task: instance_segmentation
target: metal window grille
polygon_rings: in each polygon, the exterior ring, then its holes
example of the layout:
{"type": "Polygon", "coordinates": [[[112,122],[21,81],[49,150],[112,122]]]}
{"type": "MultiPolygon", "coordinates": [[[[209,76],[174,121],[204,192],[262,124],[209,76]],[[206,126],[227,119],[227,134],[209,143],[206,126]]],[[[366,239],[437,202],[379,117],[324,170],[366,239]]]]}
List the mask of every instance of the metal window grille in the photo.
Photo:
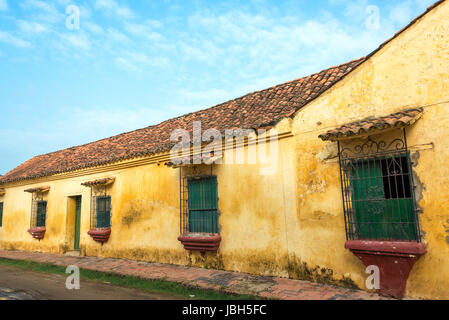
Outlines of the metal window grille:
{"type": "Polygon", "coordinates": [[[98,228],[107,228],[111,227],[111,214],[112,210],[111,203],[111,196],[107,195],[107,187],[106,186],[102,187],[91,187],[91,210],[90,221],[91,229],[98,228]]]}
{"type": "Polygon", "coordinates": [[[181,234],[194,233],[219,233],[218,218],[219,214],[218,207],[217,176],[203,175],[201,176],[187,176],[181,177],[180,188],[181,195],[180,204],[180,208],[181,212],[180,217],[180,229],[181,234]]]}
{"type": "Polygon", "coordinates": [[[99,228],[106,228],[110,227],[111,197],[97,197],[96,201],[97,203],[96,214],[97,212],[96,227],[99,228]]]}
{"type": "Polygon", "coordinates": [[[0,202],[0,227],[2,227],[3,215],[3,202],[0,202]]]}
{"type": "Polygon", "coordinates": [[[46,223],[47,201],[41,201],[37,203],[36,225],[36,227],[45,227],[46,223]]]}
{"type": "Polygon", "coordinates": [[[394,139],[388,143],[384,141],[374,141],[370,136],[360,145],[348,147],[342,147],[340,141],[338,146],[342,189],[343,205],[345,218],[346,236],[348,240],[388,240],[421,241],[420,229],[415,200],[410,155],[407,145],[405,128],[403,130],[403,137],[394,139]]]}
{"type": "Polygon", "coordinates": [[[45,227],[46,225],[47,203],[47,201],[44,201],[43,197],[43,193],[39,192],[34,192],[32,195],[32,206],[31,211],[30,226],[33,227],[45,227]]]}

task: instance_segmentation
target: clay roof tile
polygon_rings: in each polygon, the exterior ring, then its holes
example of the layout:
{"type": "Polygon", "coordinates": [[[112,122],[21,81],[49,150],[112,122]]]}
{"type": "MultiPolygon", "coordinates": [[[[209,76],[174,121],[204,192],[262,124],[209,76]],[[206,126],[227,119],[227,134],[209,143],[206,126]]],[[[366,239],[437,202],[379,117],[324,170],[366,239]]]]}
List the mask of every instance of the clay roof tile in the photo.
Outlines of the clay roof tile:
{"type": "Polygon", "coordinates": [[[94,166],[102,165],[133,157],[169,151],[174,144],[170,139],[172,131],[176,129],[185,129],[192,133],[193,120],[202,120],[202,131],[213,127],[222,132],[232,127],[246,129],[252,128],[257,130],[263,124],[278,122],[287,115],[292,115],[310,101],[316,98],[330,86],[342,79],[350,70],[362,63],[366,59],[362,58],[342,65],[330,68],[316,74],[298,79],[256,92],[251,93],[239,98],[202,110],[165,121],[159,124],[136,130],[87,144],[35,157],[29,160],[0,178],[0,184],[46,176],[94,166]],[[321,79],[327,79],[330,85],[324,86],[321,79]]]}
{"type": "Polygon", "coordinates": [[[323,134],[319,135],[322,140],[326,141],[328,140],[333,141],[337,140],[343,136],[346,137],[350,137],[369,132],[373,130],[381,130],[396,127],[401,127],[413,124],[421,115],[424,109],[420,108],[415,108],[402,111],[386,116],[374,118],[369,118],[343,125],[338,128],[330,130],[323,134]]]}

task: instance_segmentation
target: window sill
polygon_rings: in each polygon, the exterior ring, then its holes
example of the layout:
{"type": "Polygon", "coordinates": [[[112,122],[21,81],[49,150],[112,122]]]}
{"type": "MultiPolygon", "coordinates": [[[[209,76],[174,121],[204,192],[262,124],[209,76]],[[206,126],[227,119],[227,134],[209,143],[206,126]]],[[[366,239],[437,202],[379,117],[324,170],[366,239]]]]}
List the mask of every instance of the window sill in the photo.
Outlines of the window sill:
{"type": "Polygon", "coordinates": [[[404,298],[406,291],[406,285],[409,274],[415,263],[422,255],[426,253],[426,245],[423,243],[407,241],[383,241],[361,240],[350,240],[345,243],[345,248],[347,248],[367,266],[373,265],[379,268],[380,283],[379,294],[396,298],[404,298]]]}
{"type": "Polygon", "coordinates": [[[102,245],[109,240],[109,238],[111,233],[111,229],[110,227],[108,228],[98,228],[92,229],[88,231],[88,235],[92,237],[94,241],[101,243],[102,245]]]}
{"type": "Polygon", "coordinates": [[[217,252],[219,248],[222,237],[218,234],[199,234],[187,233],[189,234],[184,234],[178,237],[178,241],[182,243],[185,249],[189,251],[200,251],[203,255],[207,252],[217,252]]]}
{"type": "Polygon", "coordinates": [[[33,237],[34,238],[40,241],[41,240],[43,239],[46,231],[46,227],[33,227],[27,230],[33,237]]]}

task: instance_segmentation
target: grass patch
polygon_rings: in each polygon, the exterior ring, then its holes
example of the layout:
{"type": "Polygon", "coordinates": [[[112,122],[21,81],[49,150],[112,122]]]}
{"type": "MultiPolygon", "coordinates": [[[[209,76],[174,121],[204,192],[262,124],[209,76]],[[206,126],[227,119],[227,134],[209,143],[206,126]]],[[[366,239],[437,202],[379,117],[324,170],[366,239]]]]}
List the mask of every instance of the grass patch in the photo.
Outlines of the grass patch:
{"type": "MultiPolygon", "coordinates": [[[[250,295],[236,295],[210,289],[204,289],[197,287],[191,287],[179,283],[163,280],[148,280],[137,277],[120,275],[109,273],[80,269],[80,279],[91,280],[118,286],[138,289],[153,293],[166,293],[183,299],[194,300],[259,300],[260,298],[250,295]]],[[[66,267],[58,266],[48,263],[42,263],[26,260],[13,260],[0,258],[0,265],[47,273],[69,276],[65,273],[66,267]]]]}

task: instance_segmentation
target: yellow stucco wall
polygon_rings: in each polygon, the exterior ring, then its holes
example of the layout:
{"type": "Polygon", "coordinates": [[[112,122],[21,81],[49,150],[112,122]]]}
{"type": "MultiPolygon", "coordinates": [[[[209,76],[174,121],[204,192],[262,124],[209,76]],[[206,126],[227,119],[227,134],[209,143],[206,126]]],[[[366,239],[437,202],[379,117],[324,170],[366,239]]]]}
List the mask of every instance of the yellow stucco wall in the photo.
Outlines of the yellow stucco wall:
{"type": "MultiPolygon", "coordinates": [[[[81,238],[81,248],[82,254],[135,259],[185,265],[192,265],[262,274],[287,276],[284,213],[286,209],[295,211],[294,165],[291,153],[279,158],[281,170],[277,170],[275,175],[259,176],[261,165],[255,164],[213,165],[213,174],[217,175],[221,234],[223,239],[219,254],[207,254],[204,258],[201,254],[187,252],[178,240],[180,213],[180,170],[155,163],[94,174],[69,177],[62,176],[57,179],[41,179],[32,183],[6,185],[7,193],[0,201],[5,202],[3,227],[0,231],[0,248],[63,253],[73,250],[75,207],[75,196],[82,196],[81,238]],[[108,192],[112,200],[112,232],[109,241],[102,245],[95,243],[87,233],[90,228],[90,189],[80,183],[105,177],[115,177],[115,182],[109,188],[108,192]],[[43,185],[51,187],[46,196],[48,203],[45,238],[39,242],[26,233],[30,223],[31,207],[31,194],[25,193],[25,189],[43,185]]],[[[293,148],[291,139],[279,140],[279,148],[288,150],[293,148]]],[[[210,173],[210,167],[200,166],[200,172],[210,173]]],[[[290,122],[286,120],[280,127],[289,127],[290,122]]],[[[183,168],[182,175],[189,174],[189,168],[183,168]]],[[[243,153],[247,154],[248,146],[243,153]]]]}
{"type": "MultiPolygon", "coordinates": [[[[291,237],[291,245],[304,261],[332,269],[336,274],[349,276],[362,289],[366,278],[364,265],[348,251],[344,249],[345,236],[338,161],[331,157],[336,155],[337,143],[320,141],[317,135],[346,123],[372,116],[382,116],[413,107],[424,107],[423,117],[407,130],[407,139],[415,165],[414,172],[418,205],[424,210],[420,216],[421,228],[429,251],[417,262],[409,278],[407,289],[407,296],[429,298],[449,298],[449,242],[446,238],[449,227],[449,191],[447,187],[449,174],[449,141],[447,137],[449,129],[449,4],[445,2],[425,16],[422,20],[383,48],[343,80],[298,113],[294,119],[293,130],[296,141],[298,208],[296,217],[290,217],[291,232],[297,230],[295,237],[291,237]]],[[[386,133],[378,137],[388,141],[393,133],[386,133]]]]}
{"type": "MultiPolygon", "coordinates": [[[[0,200],[4,202],[3,226],[0,230],[0,248],[64,253],[73,247],[74,196],[82,195],[81,248],[83,254],[137,259],[167,263],[198,266],[320,281],[365,289],[365,266],[344,247],[345,234],[338,163],[336,159],[336,143],[324,142],[317,138],[319,134],[342,124],[370,116],[382,116],[411,107],[424,107],[424,116],[408,130],[407,138],[416,165],[413,170],[418,182],[419,205],[424,210],[419,219],[429,251],[415,266],[408,281],[407,295],[411,297],[436,298],[449,298],[449,277],[445,272],[449,267],[449,245],[446,238],[449,227],[447,210],[449,199],[448,177],[449,141],[446,136],[449,126],[448,105],[449,79],[449,5],[447,1],[428,14],[419,22],[388,44],[343,80],[298,113],[293,120],[286,119],[276,126],[280,133],[292,130],[293,136],[279,141],[279,167],[274,175],[260,175],[260,165],[214,165],[213,172],[218,178],[219,205],[222,242],[218,254],[188,253],[177,240],[179,233],[179,169],[169,168],[157,162],[127,167],[133,160],[122,162],[123,166],[103,167],[29,182],[25,185],[19,183],[5,185],[6,193],[0,200]],[[112,208],[112,237],[103,246],[93,241],[87,234],[90,224],[90,189],[82,186],[82,182],[105,177],[115,177],[117,181],[111,186],[112,208]],[[23,189],[49,184],[46,236],[40,243],[26,232],[29,226],[32,196],[23,189]]],[[[390,133],[383,136],[387,140],[390,133]]]]}

